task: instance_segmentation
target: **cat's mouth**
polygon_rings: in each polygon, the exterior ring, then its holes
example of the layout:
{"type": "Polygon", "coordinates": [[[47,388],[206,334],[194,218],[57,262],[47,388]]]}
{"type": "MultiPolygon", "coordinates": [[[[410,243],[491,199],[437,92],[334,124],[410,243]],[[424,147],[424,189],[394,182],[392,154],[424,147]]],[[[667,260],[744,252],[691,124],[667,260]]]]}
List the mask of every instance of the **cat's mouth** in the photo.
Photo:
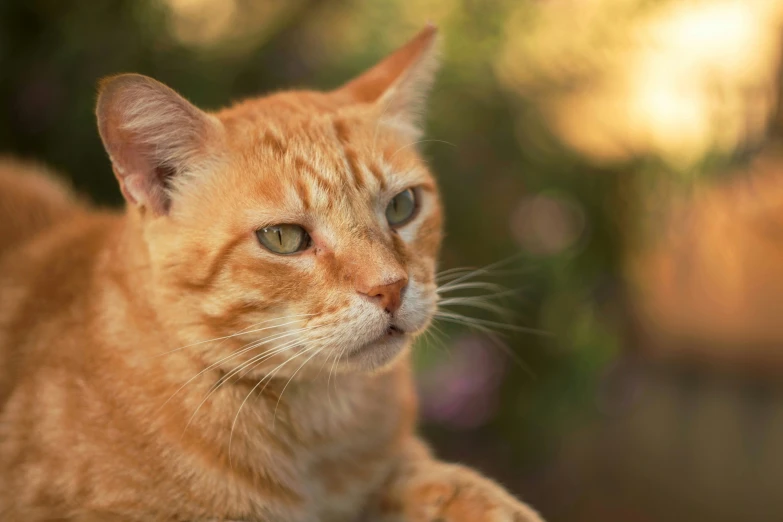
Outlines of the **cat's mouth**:
{"type": "Polygon", "coordinates": [[[380,336],[358,348],[342,356],[342,360],[349,361],[367,359],[366,361],[371,367],[382,365],[395,355],[404,344],[404,340],[407,336],[407,331],[396,325],[390,324],[380,336]]]}
{"type": "Polygon", "coordinates": [[[387,329],[384,336],[388,338],[389,337],[401,336],[405,334],[406,332],[402,329],[395,325],[390,325],[387,329]]]}

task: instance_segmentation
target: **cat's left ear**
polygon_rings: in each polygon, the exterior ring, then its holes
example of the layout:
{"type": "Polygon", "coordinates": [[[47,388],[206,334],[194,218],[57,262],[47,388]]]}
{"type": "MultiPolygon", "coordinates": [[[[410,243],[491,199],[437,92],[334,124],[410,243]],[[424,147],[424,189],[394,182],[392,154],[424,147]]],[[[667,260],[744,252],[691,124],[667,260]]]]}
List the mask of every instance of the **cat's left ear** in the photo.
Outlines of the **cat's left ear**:
{"type": "Polygon", "coordinates": [[[383,121],[414,135],[420,134],[426,98],[433,84],[438,64],[438,42],[437,29],[433,24],[429,24],[414,37],[414,38],[370,69],[338,89],[335,94],[346,98],[355,103],[374,104],[379,110],[379,114],[383,121]]]}
{"type": "Polygon", "coordinates": [[[186,174],[196,171],[213,157],[212,150],[220,141],[223,125],[214,117],[198,109],[170,88],[148,77],[136,74],[124,74],[108,78],[101,82],[96,111],[99,133],[109,155],[123,194],[128,203],[144,208],[158,216],[168,214],[175,192],[175,188],[186,174]]]}

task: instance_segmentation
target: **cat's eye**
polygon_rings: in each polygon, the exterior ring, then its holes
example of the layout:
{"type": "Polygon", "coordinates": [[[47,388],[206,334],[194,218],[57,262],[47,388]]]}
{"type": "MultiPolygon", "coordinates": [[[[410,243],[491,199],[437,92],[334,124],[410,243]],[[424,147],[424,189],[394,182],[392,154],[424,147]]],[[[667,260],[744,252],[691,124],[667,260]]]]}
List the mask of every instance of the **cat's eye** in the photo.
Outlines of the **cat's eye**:
{"type": "Polygon", "coordinates": [[[417,210],[416,197],[414,190],[409,188],[395,196],[389,203],[385,212],[388,223],[393,227],[398,227],[403,225],[410,221],[414,216],[417,210]]]}
{"type": "Polygon", "coordinates": [[[299,225],[284,224],[267,227],[256,231],[256,234],[260,243],[269,250],[274,253],[286,255],[295,253],[306,249],[310,243],[310,238],[306,231],[299,225]]]}

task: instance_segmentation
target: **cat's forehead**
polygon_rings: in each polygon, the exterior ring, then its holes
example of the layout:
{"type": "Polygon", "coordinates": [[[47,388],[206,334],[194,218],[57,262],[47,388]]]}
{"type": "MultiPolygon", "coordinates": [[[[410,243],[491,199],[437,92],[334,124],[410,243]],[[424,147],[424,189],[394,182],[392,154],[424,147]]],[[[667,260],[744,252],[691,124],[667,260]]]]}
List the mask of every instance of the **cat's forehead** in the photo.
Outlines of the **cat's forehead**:
{"type": "Polygon", "coordinates": [[[242,194],[244,210],[260,223],[291,222],[301,224],[336,221],[347,223],[376,222],[379,208],[383,208],[390,198],[409,187],[424,186],[434,190],[432,177],[408,140],[390,131],[373,118],[355,110],[339,110],[307,111],[292,108],[285,117],[268,117],[267,106],[262,103],[262,109],[244,110],[245,118],[234,115],[224,120],[231,150],[230,173],[224,181],[230,191],[242,194]]]}
{"type": "Polygon", "coordinates": [[[220,111],[216,115],[229,130],[237,130],[241,132],[247,132],[255,128],[273,125],[282,127],[307,121],[315,117],[333,114],[339,111],[346,104],[341,98],[330,93],[300,90],[301,91],[287,91],[244,100],[220,111]]]}
{"type": "Polygon", "coordinates": [[[273,207],[299,208],[307,211],[326,208],[334,211],[341,209],[356,211],[357,204],[387,197],[412,186],[433,184],[428,171],[406,139],[392,132],[371,116],[355,110],[341,110],[339,106],[328,110],[325,103],[318,106],[324,110],[304,110],[299,106],[290,107],[285,116],[268,117],[268,103],[261,101],[259,107],[253,106],[243,108],[244,119],[234,114],[223,121],[227,127],[235,171],[241,178],[235,182],[273,207]]]}

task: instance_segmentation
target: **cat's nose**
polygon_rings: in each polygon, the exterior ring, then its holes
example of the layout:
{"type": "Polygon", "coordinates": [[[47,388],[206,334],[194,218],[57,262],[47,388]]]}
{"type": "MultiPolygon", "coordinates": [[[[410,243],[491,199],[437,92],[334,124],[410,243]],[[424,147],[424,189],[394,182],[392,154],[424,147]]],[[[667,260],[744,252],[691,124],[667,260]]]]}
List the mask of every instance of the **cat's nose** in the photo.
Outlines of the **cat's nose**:
{"type": "Polygon", "coordinates": [[[408,276],[404,275],[394,282],[373,286],[365,291],[360,290],[360,293],[364,294],[376,302],[389,314],[394,314],[400,308],[402,300],[402,294],[408,282],[408,276]]]}

